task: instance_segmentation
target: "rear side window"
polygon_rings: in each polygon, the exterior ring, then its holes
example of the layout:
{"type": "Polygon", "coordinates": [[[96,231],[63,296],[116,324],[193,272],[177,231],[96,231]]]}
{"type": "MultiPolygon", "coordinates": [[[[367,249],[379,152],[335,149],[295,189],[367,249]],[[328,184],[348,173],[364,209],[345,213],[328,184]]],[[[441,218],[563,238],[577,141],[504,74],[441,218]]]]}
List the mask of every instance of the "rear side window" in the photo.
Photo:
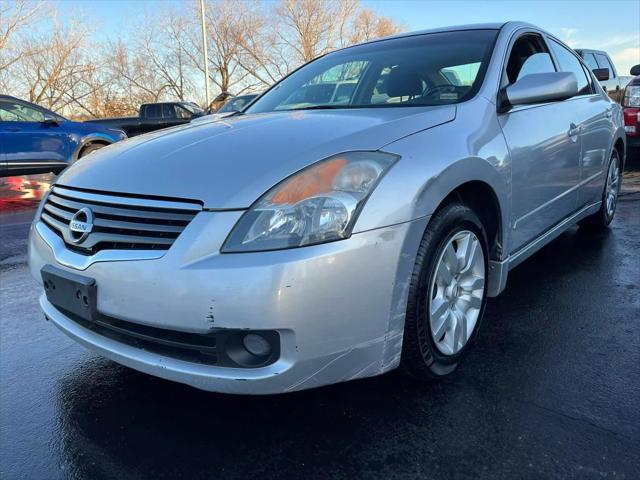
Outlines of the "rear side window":
{"type": "Polygon", "coordinates": [[[508,84],[512,84],[526,75],[538,73],[548,73],[556,71],[551,57],[542,37],[536,34],[526,34],[516,40],[511,50],[506,70],[508,80],[508,84]]]}
{"type": "Polygon", "coordinates": [[[588,53],[584,53],[584,61],[591,71],[592,70],[600,68],[593,54],[586,52],[588,53]]]}
{"type": "Polygon", "coordinates": [[[162,118],[161,113],[161,105],[157,104],[149,104],[143,106],[144,110],[144,114],[143,116],[150,119],[158,119],[162,118]]]}
{"type": "Polygon", "coordinates": [[[611,79],[615,77],[616,76],[613,68],[607,56],[602,54],[597,54],[595,55],[599,68],[607,68],[609,71],[609,78],[611,79]]]}
{"type": "Polygon", "coordinates": [[[586,76],[581,63],[573,53],[557,42],[550,38],[550,46],[554,53],[558,62],[561,71],[574,73],[577,80],[578,88],[578,95],[587,95],[592,93],[591,86],[586,76]]]}

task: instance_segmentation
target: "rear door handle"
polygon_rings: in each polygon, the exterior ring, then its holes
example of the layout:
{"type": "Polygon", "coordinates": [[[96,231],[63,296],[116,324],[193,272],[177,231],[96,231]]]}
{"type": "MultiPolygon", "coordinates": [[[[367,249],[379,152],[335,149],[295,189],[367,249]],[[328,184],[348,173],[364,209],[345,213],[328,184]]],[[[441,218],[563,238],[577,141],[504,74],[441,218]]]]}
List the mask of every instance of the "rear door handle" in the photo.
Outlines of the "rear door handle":
{"type": "Polygon", "coordinates": [[[578,135],[580,131],[580,127],[572,123],[571,125],[570,123],[570,130],[569,128],[568,134],[570,137],[574,137],[578,135]]]}
{"type": "Polygon", "coordinates": [[[21,131],[21,128],[19,127],[9,126],[2,129],[5,131],[12,132],[16,132],[21,131]]]}

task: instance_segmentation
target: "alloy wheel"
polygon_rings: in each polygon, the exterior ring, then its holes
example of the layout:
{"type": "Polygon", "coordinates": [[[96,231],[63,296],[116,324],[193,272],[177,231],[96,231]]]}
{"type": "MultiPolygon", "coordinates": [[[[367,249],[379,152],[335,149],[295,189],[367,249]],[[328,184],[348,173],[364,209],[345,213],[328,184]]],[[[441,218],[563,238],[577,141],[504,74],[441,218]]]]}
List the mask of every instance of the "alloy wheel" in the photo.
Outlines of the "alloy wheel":
{"type": "Polygon", "coordinates": [[[617,157],[614,157],[610,163],[607,175],[605,191],[605,203],[606,213],[608,217],[612,217],[615,211],[619,189],[620,179],[619,163],[617,157]]]}
{"type": "Polygon", "coordinates": [[[473,232],[467,230],[458,232],[449,239],[437,262],[435,273],[431,282],[428,308],[431,333],[436,346],[443,355],[455,355],[465,346],[472,334],[478,320],[483,302],[485,283],[485,261],[483,249],[478,238],[473,232]]]}

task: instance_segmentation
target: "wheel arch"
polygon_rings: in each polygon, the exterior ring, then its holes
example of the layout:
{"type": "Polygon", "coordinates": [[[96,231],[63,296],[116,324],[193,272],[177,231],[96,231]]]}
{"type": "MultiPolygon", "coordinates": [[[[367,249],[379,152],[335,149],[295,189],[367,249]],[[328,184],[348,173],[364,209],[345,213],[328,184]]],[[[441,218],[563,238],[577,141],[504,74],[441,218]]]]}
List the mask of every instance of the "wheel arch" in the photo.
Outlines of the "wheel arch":
{"type": "Polygon", "coordinates": [[[509,185],[504,176],[495,166],[480,158],[475,157],[459,161],[453,164],[440,174],[426,182],[416,204],[416,216],[432,215],[449,202],[457,200],[467,205],[474,210],[487,230],[490,256],[491,260],[502,261],[505,253],[504,248],[508,236],[510,196],[509,185]]]}
{"type": "Polygon", "coordinates": [[[615,140],[613,146],[613,147],[617,152],[619,156],[621,164],[621,171],[624,171],[625,161],[626,159],[625,154],[626,150],[625,143],[624,139],[620,136],[618,136],[615,140]]]}
{"type": "Polygon", "coordinates": [[[114,142],[107,137],[96,134],[94,135],[90,135],[82,138],[78,144],[73,154],[72,160],[74,161],[78,160],[82,151],[87,147],[94,144],[100,144],[104,146],[110,145],[114,142]]]}

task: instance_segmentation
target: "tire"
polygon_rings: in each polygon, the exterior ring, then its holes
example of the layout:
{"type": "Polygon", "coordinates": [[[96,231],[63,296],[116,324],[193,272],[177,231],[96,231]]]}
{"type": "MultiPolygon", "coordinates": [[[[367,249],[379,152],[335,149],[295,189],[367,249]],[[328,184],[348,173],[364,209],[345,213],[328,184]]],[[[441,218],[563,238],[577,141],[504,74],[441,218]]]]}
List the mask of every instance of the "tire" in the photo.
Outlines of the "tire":
{"type": "Polygon", "coordinates": [[[107,145],[105,145],[100,143],[94,143],[87,146],[82,149],[78,158],[82,158],[102,148],[107,145]]]}
{"type": "MultiPolygon", "coordinates": [[[[406,373],[422,380],[433,380],[453,373],[475,339],[485,310],[488,267],[488,253],[486,232],[478,217],[473,210],[464,204],[455,202],[447,204],[434,214],[425,232],[419,247],[410,286],[400,367],[406,373]],[[473,269],[466,272],[457,274],[461,284],[444,289],[439,285],[446,276],[436,271],[443,261],[447,264],[445,256],[451,260],[449,246],[458,255],[464,252],[464,239],[467,232],[477,254],[482,253],[480,261],[473,264],[473,269]],[[460,345],[455,339],[458,325],[467,325],[466,341],[460,345]],[[464,316],[465,322],[460,322],[461,306],[468,305],[467,313],[476,319],[473,323],[464,316]],[[448,319],[449,326],[442,336],[439,319],[448,319]],[[467,276],[471,274],[483,277],[471,285],[467,276]],[[443,307],[450,311],[443,316],[438,314],[443,307]],[[453,338],[455,347],[446,351],[453,338]],[[477,308],[470,308],[472,302],[477,308]]],[[[464,265],[461,270],[465,271],[469,265],[464,265]]]]}
{"type": "Polygon", "coordinates": [[[579,226],[588,229],[596,231],[607,229],[614,217],[617,204],[618,195],[622,181],[622,171],[620,159],[617,150],[614,148],[613,152],[608,165],[602,197],[602,203],[599,211],[585,218],[579,222],[579,226]]]}

